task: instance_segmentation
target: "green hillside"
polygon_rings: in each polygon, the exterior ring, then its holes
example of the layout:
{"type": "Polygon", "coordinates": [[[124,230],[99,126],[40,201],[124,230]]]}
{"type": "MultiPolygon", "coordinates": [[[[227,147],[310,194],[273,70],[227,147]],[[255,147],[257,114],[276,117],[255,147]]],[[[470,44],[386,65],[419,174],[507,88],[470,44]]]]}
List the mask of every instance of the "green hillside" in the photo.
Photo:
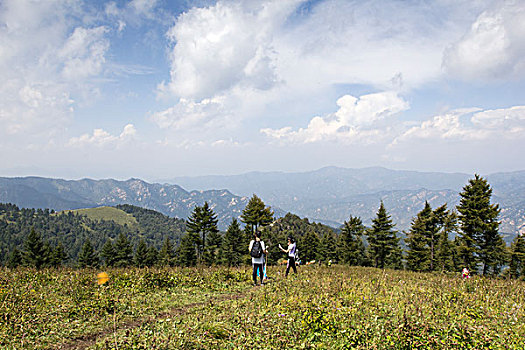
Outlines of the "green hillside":
{"type": "Polygon", "coordinates": [[[185,230],[185,221],[177,218],[171,218],[155,211],[127,205],[115,207],[104,207],[56,212],[48,209],[34,209],[20,208],[15,205],[0,203],[0,266],[7,263],[10,253],[23,249],[25,241],[32,230],[38,233],[51,249],[62,245],[67,256],[65,265],[75,265],[82,247],[88,239],[96,252],[100,252],[107,241],[115,242],[119,235],[124,234],[130,242],[132,247],[136,247],[141,238],[149,246],[159,250],[167,237],[177,247],[185,230]]]}
{"type": "Polygon", "coordinates": [[[138,223],[136,219],[133,215],[129,214],[122,210],[114,207],[102,206],[102,207],[82,209],[64,211],[65,213],[72,212],[76,214],[83,215],[92,220],[97,221],[103,220],[108,221],[112,221],[119,225],[123,226],[126,225],[130,227],[138,225],[138,223]]]}

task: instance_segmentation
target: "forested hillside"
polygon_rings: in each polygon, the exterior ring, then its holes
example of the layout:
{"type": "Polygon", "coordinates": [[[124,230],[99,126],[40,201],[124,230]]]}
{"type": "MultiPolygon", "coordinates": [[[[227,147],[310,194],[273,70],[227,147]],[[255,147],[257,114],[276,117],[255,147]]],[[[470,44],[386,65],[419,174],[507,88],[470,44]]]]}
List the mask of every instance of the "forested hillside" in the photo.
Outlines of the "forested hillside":
{"type": "Polygon", "coordinates": [[[84,179],[78,180],[67,180],[36,177],[12,178],[0,178],[0,202],[15,204],[20,207],[31,208],[52,209],[56,211],[104,206],[113,206],[121,204],[128,204],[154,210],[168,216],[184,219],[188,217],[195,206],[208,202],[217,214],[220,228],[224,230],[233,217],[238,217],[246,204],[248,198],[236,196],[226,190],[188,191],[177,185],[150,183],[137,179],[132,179],[121,181],[111,179],[99,180],[84,179]]]}
{"type": "Polygon", "coordinates": [[[0,263],[5,264],[10,253],[16,249],[21,250],[32,229],[39,234],[52,250],[61,245],[67,256],[64,263],[71,264],[77,261],[79,253],[86,241],[90,241],[95,251],[100,251],[107,240],[116,240],[120,234],[124,234],[133,246],[142,239],[149,245],[159,249],[167,237],[177,244],[185,230],[185,221],[181,219],[171,218],[155,211],[128,205],[122,205],[112,209],[120,212],[124,215],[131,214],[136,224],[120,224],[111,219],[101,220],[90,218],[84,210],[81,214],[74,211],[58,212],[47,209],[23,209],[11,204],[0,204],[0,263]]]}

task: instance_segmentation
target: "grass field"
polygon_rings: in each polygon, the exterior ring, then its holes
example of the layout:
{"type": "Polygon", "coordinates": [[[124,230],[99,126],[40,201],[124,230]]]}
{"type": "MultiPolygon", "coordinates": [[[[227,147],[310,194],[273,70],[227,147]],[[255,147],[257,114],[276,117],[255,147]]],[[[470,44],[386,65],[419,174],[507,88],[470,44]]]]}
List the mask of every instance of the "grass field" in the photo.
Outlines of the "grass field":
{"type": "Polygon", "coordinates": [[[324,267],[307,266],[300,269],[298,274],[285,279],[279,267],[269,267],[270,281],[265,286],[251,287],[251,268],[229,269],[224,268],[180,269],[122,269],[108,270],[109,280],[105,285],[96,285],[96,270],[0,270],[0,348],[5,349],[75,349],[79,348],[102,349],[411,349],[525,349],[525,282],[487,279],[476,276],[467,281],[455,276],[340,266],[324,267]]]}
{"type": "Polygon", "coordinates": [[[78,214],[87,216],[90,220],[100,220],[113,221],[118,224],[123,226],[124,225],[133,226],[138,224],[134,216],[125,212],[122,210],[112,207],[103,206],[102,207],[83,209],[64,211],[65,212],[73,212],[78,214]]]}

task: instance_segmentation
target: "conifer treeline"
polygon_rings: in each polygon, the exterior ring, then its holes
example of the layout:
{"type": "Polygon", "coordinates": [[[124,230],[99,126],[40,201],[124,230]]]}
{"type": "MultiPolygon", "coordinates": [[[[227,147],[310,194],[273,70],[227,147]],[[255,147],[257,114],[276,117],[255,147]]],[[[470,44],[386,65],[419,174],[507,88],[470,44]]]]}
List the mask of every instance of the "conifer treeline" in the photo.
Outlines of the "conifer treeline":
{"type": "MultiPolygon", "coordinates": [[[[299,259],[302,263],[315,261],[384,268],[407,269],[415,271],[458,271],[465,267],[485,275],[498,275],[504,265],[509,265],[508,273],[515,277],[525,276],[525,237],[518,235],[510,247],[506,246],[498,230],[499,205],[491,203],[492,189],[484,178],[475,175],[462,190],[460,204],[453,210],[444,205],[434,209],[426,202],[424,207],[412,221],[410,229],[405,234],[406,250],[402,249],[401,238],[382,201],[370,227],[364,227],[361,218],[351,216],[338,231],[289,213],[285,217],[274,220],[272,211],[254,194],[240,217],[244,229],[237,219],[233,219],[225,233],[219,234],[217,216],[206,201],[203,206],[196,206],[185,224],[185,234],[172,232],[163,236],[162,245],[158,245],[156,220],[150,221],[153,214],[134,206],[120,206],[120,208],[149,223],[141,226],[140,239],[130,240],[129,230],[118,232],[101,243],[93,244],[90,238],[84,239],[74,264],[80,267],[104,265],[109,266],[186,266],[223,264],[233,266],[249,263],[248,244],[255,231],[260,231],[269,251],[267,258],[268,264],[274,264],[285,258],[278,249],[278,244],[286,242],[286,236],[293,236],[298,242],[299,259]]],[[[49,266],[59,266],[67,261],[68,256],[61,242],[52,245],[41,237],[34,226],[23,244],[23,250],[11,249],[7,263],[8,266],[27,265],[38,267],[49,266]]],[[[171,230],[165,222],[160,230],[171,230]]]]}

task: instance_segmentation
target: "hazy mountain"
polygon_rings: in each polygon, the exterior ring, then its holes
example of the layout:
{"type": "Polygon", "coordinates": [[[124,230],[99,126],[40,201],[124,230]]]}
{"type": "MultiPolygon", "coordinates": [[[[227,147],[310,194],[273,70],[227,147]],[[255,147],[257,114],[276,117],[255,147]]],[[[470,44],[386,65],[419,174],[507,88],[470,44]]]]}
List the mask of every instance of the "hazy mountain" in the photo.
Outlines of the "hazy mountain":
{"type": "Polygon", "coordinates": [[[250,198],[235,196],[227,190],[187,191],[178,185],[160,184],[151,184],[138,179],[130,179],[126,181],[108,180],[92,180],[88,179],[76,180],[66,180],[35,177],[25,177],[23,178],[0,178],[0,202],[15,204],[20,207],[33,208],[48,208],[58,210],[87,208],[105,205],[130,204],[158,211],[168,216],[186,219],[196,205],[202,205],[206,200],[218,216],[220,229],[225,229],[231,221],[231,217],[238,217],[250,198]]]}
{"type": "MultiPolygon", "coordinates": [[[[351,215],[361,217],[367,225],[375,215],[381,199],[384,202],[398,228],[403,230],[408,228],[412,219],[424,206],[426,199],[434,208],[447,202],[449,208],[454,208],[459,203],[459,193],[473,175],[469,174],[405,171],[399,171],[378,167],[358,169],[327,167],[315,171],[298,173],[267,172],[254,172],[241,175],[227,176],[179,177],[167,181],[192,189],[226,188],[236,195],[247,196],[256,192],[266,203],[314,220],[333,225],[344,222],[351,215]]],[[[486,176],[493,189],[493,202],[499,203],[501,208],[502,232],[514,234],[520,230],[525,233],[525,171],[500,173],[486,176]]]]}
{"type": "MultiPolygon", "coordinates": [[[[16,178],[0,178],[0,202],[11,202],[21,207],[62,209],[76,209],[103,205],[130,204],[158,211],[166,215],[186,219],[196,205],[202,205],[206,200],[218,215],[221,229],[225,229],[233,217],[239,217],[252,194],[256,194],[280,216],[288,212],[336,227],[352,215],[361,217],[365,224],[370,224],[382,199],[399,230],[408,230],[412,218],[423,208],[426,200],[435,208],[447,202],[449,208],[453,208],[459,203],[459,193],[473,175],[458,173],[444,173],[389,170],[381,167],[358,169],[328,167],[314,171],[300,173],[264,172],[254,172],[241,175],[227,176],[182,177],[166,180],[164,184],[150,183],[134,178],[126,181],[85,179],[74,181],[34,177],[16,178]]],[[[485,175],[493,189],[493,202],[499,203],[501,210],[501,231],[511,236],[520,231],[525,233],[525,171],[485,175]]]]}

